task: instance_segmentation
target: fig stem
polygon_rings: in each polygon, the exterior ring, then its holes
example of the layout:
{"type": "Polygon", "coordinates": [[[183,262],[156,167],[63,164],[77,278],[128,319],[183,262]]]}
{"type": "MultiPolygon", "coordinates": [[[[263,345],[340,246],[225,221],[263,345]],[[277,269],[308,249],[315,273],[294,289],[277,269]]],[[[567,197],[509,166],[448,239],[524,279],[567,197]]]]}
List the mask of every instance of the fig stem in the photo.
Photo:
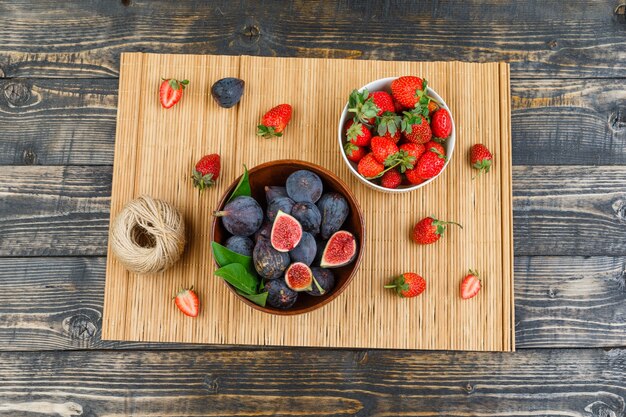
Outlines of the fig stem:
{"type": "Polygon", "coordinates": [[[326,291],[323,289],[313,275],[313,281],[315,284],[317,288],[321,295],[325,294],[326,291]]]}

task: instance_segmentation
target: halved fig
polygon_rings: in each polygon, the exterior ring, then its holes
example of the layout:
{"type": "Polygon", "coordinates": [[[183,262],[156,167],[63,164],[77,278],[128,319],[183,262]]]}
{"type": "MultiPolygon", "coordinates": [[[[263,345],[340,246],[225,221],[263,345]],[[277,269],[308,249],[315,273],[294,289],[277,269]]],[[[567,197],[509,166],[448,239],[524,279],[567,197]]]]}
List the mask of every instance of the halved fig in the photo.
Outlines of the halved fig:
{"type": "Polygon", "coordinates": [[[274,221],[272,228],[270,240],[274,249],[280,252],[289,252],[297,246],[301,239],[303,234],[303,230],[299,222],[292,216],[280,210],[279,210],[274,221]]]}
{"type": "Polygon", "coordinates": [[[290,265],[287,269],[285,273],[285,281],[288,287],[293,290],[298,292],[303,291],[310,291],[312,288],[313,278],[313,274],[310,268],[305,264],[301,262],[297,262],[290,265]]]}
{"type": "Polygon", "coordinates": [[[324,250],[320,264],[321,268],[337,268],[349,264],[356,258],[357,250],[357,246],[356,239],[353,234],[347,231],[338,231],[332,235],[328,241],[324,250]]]}

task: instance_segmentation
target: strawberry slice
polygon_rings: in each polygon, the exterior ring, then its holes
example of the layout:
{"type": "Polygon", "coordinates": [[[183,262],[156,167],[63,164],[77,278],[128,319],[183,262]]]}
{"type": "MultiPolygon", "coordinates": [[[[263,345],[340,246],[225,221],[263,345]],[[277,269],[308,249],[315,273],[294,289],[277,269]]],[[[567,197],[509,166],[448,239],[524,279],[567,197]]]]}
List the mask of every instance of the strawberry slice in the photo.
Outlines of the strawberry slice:
{"type": "Polygon", "coordinates": [[[163,79],[160,88],[160,101],[163,107],[167,109],[172,107],[179,102],[183,95],[184,88],[189,84],[189,80],[184,80],[180,81],[175,79],[163,79]]]}
{"type": "Polygon", "coordinates": [[[176,305],[181,312],[187,316],[192,317],[197,317],[199,313],[200,307],[200,302],[197,293],[193,289],[193,285],[190,289],[181,289],[174,298],[176,305]]]}
{"type": "Polygon", "coordinates": [[[460,290],[461,298],[466,299],[472,298],[477,295],[481,288],[481,282],[478,276],[480,275],[476,272],[470,269],[469,272],[462,281],[460,286],[460,290]]]}

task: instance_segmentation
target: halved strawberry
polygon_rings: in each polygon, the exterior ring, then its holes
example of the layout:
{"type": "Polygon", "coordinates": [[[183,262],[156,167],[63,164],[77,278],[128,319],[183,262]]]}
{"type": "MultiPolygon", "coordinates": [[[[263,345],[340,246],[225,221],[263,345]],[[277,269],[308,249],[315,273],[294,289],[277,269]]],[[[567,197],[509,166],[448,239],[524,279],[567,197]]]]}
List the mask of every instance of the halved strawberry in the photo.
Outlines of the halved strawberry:
{"type": "Polygon", "coordinates": [[[163,79],[162,83],[161,83],[159,95],[160,95],[160,102],[165,109],[170,108],[180,101],[183,95],[184,88],[189,84],[189,80],[184,80],[180,81],[175,79],[163,79]]]}
{"type": "Polygon", "coordinates": [[[481,282],[478,276],[480,275],[476,272],[470,269],[469,272],[462,281],[460,285],[460,290],[461,298],[466,299],[472,298],[477,295],[481,288],[481,282]]]}
{"type": "Polygon", "coordinates": [[[199,313],[200,307],[200,302],[197,293],[193,289],[193,285],[190,289],[185,289],[181,288],[180,290],[174,298],[175,303],[179,310],[184,314],[190,317],[197,317],[199,313]]]}

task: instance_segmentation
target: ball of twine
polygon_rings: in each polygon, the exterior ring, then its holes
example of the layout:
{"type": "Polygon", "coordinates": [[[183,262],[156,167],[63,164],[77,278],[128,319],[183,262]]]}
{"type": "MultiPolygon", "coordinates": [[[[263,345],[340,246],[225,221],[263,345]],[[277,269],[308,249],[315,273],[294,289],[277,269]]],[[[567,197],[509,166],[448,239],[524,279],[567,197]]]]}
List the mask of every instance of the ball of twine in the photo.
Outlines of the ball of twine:
{"type": "Polygon", "coordinates": [[[185,227],[182,215],[175,207],[163,201],[146,196],[141,196],[127,204],[116,217],[113,222],[110,235],[112,250],[120,262],[130,271],[140,274],[145,274],[161,272],[172,266],[180,257],[183,252],[185,244],[185,227]]]}

